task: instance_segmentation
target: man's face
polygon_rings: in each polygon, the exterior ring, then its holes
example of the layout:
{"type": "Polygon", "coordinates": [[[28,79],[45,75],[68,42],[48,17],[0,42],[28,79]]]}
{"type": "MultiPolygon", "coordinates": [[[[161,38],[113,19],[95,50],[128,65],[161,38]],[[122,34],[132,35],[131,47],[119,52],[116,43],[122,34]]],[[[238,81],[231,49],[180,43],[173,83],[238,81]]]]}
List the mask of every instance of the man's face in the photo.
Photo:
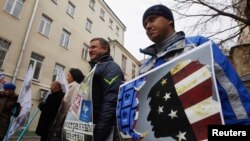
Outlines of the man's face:
{"type": "Polygon", "coordinates": [[[59,84],[56,82],[52,82],[51,87],[51,92],[55,92],[59,90],[60,88],[60,84],[59,84]]]}
{"type": "Polygon", "coordinates": [[[106,48],[102,47],[99,41],[97,40],[93,40],[95,41],[90,42],[89,52],[90,60],[92,61],[97,60],[102,56],[105,54],[106,54],[107,50],[106,48]]]}
{"type": "Polygon", "coordinates": [[[158,43],[162,41],[167,37],[174,32],[174,30],[172,26],[170,25],[174,22],[172,21],[171,21],[162,16],[154,15],[148,16],[144,23],[144,25],[146,32],[147,35],[150,40],[155,43],[158,43]]]}
{"type": "Polygon", "coordinates": [[[5,89],[4,92],[4,93],[6,96],[14,94],[14,90],[5,89]]]}

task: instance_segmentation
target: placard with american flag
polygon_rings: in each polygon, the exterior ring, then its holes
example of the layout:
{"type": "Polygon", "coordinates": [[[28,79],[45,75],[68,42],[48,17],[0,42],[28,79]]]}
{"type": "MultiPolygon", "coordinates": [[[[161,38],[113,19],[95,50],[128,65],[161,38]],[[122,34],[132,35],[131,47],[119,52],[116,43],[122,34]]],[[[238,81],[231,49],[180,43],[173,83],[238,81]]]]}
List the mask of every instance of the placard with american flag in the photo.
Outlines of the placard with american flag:
{"type": "Polygon", "coordinates": [[[211,42],[207,42],[207,43],[179,56],[157,68],[154,69],[120,86],[118,101],[117,114],[118,124],[120,136],[123,139],[135,139],[145,141],[194,141],[207,140],[207,125],[214,124],[223,124],[224,122],[221,115],[221,111],[214,73],[211,46],[211,42]]]}

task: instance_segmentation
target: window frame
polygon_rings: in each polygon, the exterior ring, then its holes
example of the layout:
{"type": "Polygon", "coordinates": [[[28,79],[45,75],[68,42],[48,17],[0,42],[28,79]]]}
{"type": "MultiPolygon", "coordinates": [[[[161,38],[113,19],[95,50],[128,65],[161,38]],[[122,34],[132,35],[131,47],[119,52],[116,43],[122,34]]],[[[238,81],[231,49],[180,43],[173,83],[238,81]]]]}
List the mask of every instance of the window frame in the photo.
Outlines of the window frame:
{"type": "Polygon", "coordinates": [[[89,5],[90,8],[94,11],[96,10],[94,9],[96,1],[94,0],[90,0],[89,5]]]}
{"type": "Polygon", "coordinates": [[[135,78],[136,74],[136,66],[133,62],[132,64],[132,78],[135,78]]]}
{"type": "Polygon", "coordinates": [[[89,32],[91,33],[92,25],[93,23],[88,17],[85,25],[85,29],[89,32]]]}
{"type": "Polygon", "coordinates": [[[42,68],[42,64],[44,59],[44,57],[36,53],[32,52],[31,55],[29,65],[29,67],[31,63],[33,67],[33,74],[32,78],[35,80],[39,80],[42,68]],[[35,78],[36,73],[37,75],[35,78]],[[30,62],[34,61],[33,62],[33,63],[30,62]],[[39,65],[41,66],[36,66],[39,65]],[[40,70],[37,70],[38,69],[40,70]]]}
{"type": "Polygon", "coordinates": [[[60,40],[59,45],[67,49],[69,48],[70,37],[71,33],[65,29],[63,28],[60,38],[60,40]]]}
{"type": "Polygon", "coordinates": [[[104,17],[105,19],[105,12],[101,7],[100,12],[100,18],[104,21],[105,21],[104,17]]]}
{"type": "Polygon", "coordinates": [[[81,58],[85,60],[89,59],[88,58],[88,50],[89,46],[85,43],[83,45],[81,58]]]}
{"type": "Polygon", "coordinates": [[[109,22],[109,28],[113,30],[113,21],[110,17],[109,22]]]}
{"type": "Polygon", "coordinates": [[[120,29],[117,25],[116,28],[116,35],[119,36],[120,29]]]}
{"type": "Polygon", "coordinates": [[[58,63],[56,63],[53,71],[52,81],[54,81],[58,79],[59,75],[63,72],[64,72],[65,66],[62,65],[58,63]]]}
{"type": "Polygon", "coordinates": [[[0,37],[0,68],[2,68],[4,62],[7,52],[8,51],[11,44],[11,42],[4,39],[0,37]]]}
{"type": "Polygon", "coordinates": [[[126,74],[126,70],[127,58],[126,56],[122,55],[122,64],[121,68],[124,73],[126,74]]]}
{"type": "Polygon", "coordinates": [[[38,31],[43,35],[47,37],[49,37],[50,31],[52,24],[52,20],[47,16],[43,14],[41,18],[38,31]]]}
{"type": "Polygon", "coordinates": [[[66,9],[66,12],[69,16],[73,17],[75,9],[75,5],[71,2],[69,1],[66,9]]]}
{"type": "Polygon", "coordinates": [[[4,8],[5,11],[15,17],[19,19],[24,5],[24,0],[11,0],[7,0],[4,8]],[[21,9],[17,9],[19,4],[20,8],[21,9]],[[14,13],[18,12],[17,13],[17,14],[14,13]],[[9,8],[11,9],[6,9],[9,8]],[[10,2],[12,1],[12,3],[10,2]]]}

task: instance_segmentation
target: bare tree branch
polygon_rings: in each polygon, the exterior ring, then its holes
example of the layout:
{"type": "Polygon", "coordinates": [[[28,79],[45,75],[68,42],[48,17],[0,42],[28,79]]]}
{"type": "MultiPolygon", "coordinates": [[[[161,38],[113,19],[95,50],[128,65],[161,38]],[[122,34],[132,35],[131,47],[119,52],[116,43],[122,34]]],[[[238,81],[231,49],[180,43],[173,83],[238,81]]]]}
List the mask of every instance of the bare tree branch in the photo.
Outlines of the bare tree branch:
{"type": "Polygon", "coordinates": [[[250,0],[222,0],[218,1],[214,0],[174,0],[175,4],[174,7],[171,7],[171,10],[178,15],[176,21],[178,21],[190,32],[191,30],[191,34],[197,33],[206,35],[209,38],[213,38],[217,40],[219,45],[224,46],[235,46],[232,44],[236,44],[238,40],[246,29],[250,28],[250,0]],[[187,20],[192,25],[187,25],[187,20]],[[182,24],[183,20],[185,24],[182,24]]]}

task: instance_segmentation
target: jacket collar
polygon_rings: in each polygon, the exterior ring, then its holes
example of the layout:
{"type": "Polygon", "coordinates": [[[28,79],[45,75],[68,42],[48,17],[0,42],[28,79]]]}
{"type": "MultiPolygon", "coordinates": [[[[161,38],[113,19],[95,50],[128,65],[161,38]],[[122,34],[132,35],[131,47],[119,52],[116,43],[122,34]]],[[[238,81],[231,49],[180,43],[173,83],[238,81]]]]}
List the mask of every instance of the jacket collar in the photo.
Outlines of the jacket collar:
{"type": "Polygon", "coordinates": [[[113,61],[113,58],[109,55],[104,55],[97,60],[93,61],[89,61],[89,63],[92,69],[96,64],[97,64],[109,61],[113,61]]]}
{"type": "Polygon", "coordinates": [[[140,52],[146,55],[148,55],[156,57],[157,55],[157,47],[161,47],[162,49],[160,50],[164,51],[171,50],[175,50],[173,49],[177,47],[176,46],[170,47],[171,46],[177,42],[181,40],[185,39],[185,33],[182,31],[178,32],[176,32],[163,41],[162,43],[150,45],[150,46],[144,49],[140,49],[140,52]]]}

